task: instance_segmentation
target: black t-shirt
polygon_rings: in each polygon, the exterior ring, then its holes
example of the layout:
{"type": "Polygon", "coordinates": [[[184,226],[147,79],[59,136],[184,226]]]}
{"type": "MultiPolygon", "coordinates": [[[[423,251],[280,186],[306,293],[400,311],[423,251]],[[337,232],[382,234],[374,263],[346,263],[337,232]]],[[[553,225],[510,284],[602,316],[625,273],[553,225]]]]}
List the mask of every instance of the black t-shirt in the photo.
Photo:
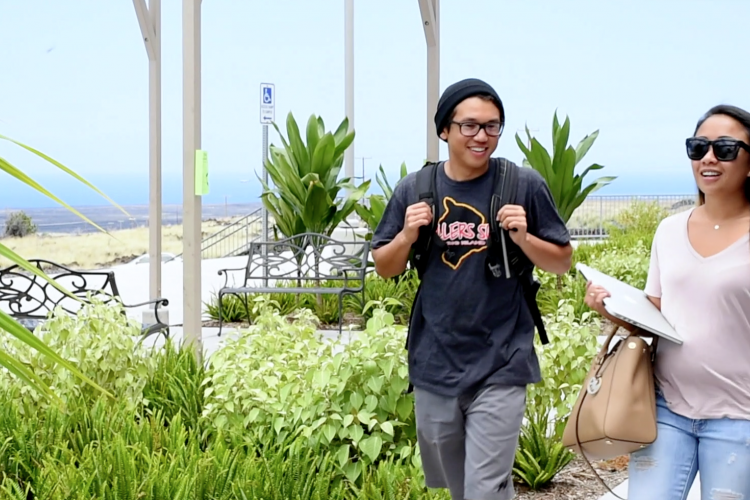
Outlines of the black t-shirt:
{"type": "MultiPolygon", "coordinates": [[[[431,251],[419,293],[413,305],[408,354],[410,381],[416,387],[449,397],[453,397],[476,390],[484,384],[521,385],[539,382],[541,378],[539,363],[533,346],[534,328],[533,320],[523,298],[521,284],[516,278],[489,278],[485,272],[486,243],[490,229],[490,203],[493,190],[492,170],[475,179],[459,182],[448,179],[442,161],[438,166],[436,185],[437,235],[445,241],[451,251],[448,258],[445,252],[431,251]]],[[[556,244],[565,245],[570,241],[569,233],[555,206],[547,185],[539,173],[530,168],[519,168],[517,202],[527,211],[527,233],[556,244]]],[[[416,173],[410,173],[397,185],[373,236],[372,247],[376,249],[390,242],[403,228],[406,207],[417,202],[416,173]]]]}

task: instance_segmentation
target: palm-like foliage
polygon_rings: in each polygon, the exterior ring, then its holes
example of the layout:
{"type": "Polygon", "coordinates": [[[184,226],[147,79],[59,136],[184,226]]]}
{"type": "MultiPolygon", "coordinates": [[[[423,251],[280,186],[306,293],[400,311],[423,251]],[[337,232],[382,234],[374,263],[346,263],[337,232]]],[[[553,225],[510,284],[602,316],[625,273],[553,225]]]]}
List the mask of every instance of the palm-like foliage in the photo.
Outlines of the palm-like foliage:
{"type": "MultiPolygon", "coordinates": [[[[384,169],[381,164],[378,174],[376,172],[376,180],[383,191],[383,195],[377,194],[373,194],[369,195],[369,207],[359,203],[354,207],[357,213],[367,225],[369,229],[366,239],[371,240],[374,232],[382,219],[386,206],[393,194],[393,189],[387,179],[384,169]]],[[[400,170],[400,178],[396,184],[402,180],[407,174],[406,164],[402,163],[400,170]]]]}
{"type": "Polygon", "coordinates": [[[354,140],[354,132],[348,132],[349,122],[345,118],[334,133],[326,132],[322,118],[313,115],[309,118],[306,129],[306,145],[302,139],[297,123],[290,111],[286,123],[288,140],[284,138],[277,125],[273,124],[282,139],[283,148],[271,145],[269,157],[265,165],[273,184],[273,189],[260,179],[263,186],[262,202],[273,218],[277,228],[287,238],[306,232],[331,235],[334,229],[350,215],[369,187],[369,180],[356,187],[349,178],[339,178],[345,151],[354,140]],[[345,197],[339,198],[341,190],[349,190],[345,197]]]}
{"type": "MultiPolygon", "coordinates": [[[[36,350],[52,359],[69,370],[74,374],[100,391],[109,394],[78,370],[73,364],[62,358],[32,333],[17,322],[8,314],[0,310],[0,329],[9,333],[36,350]]],[[[0,169],[14,178],[52,199],[99,229],[105,231],[75,209],[63,201],[4,158],[0,156],[0,169]]],[[[24,365],[0,349],[0,366],[4,367],[37,390],[51,397],[56,398],[49,387],[36,375],[24,365]]],[[[62,292],[75,299],[75,297],[41,271],[0,242],[0,255],[28,271],[45,279],[62,292]]],[[[114,204],[111,199],[75,172],[55,160],[31,147],[0,134],[0,139],[9,141],[40,157],[91,188],[114,204]]],[[[123,209],[118,207],[127,215],[123,209]]]]}
{"type": "Polygon", "coordinates": [[[553,119],[553,152],[552,157],[536,138],[532,137],[527,126],[526,132],[530,146],[525,145],[517,133],[516,140],[525,157],[524,166],[530,167],[539,172],[548,184],[558,211],[563,220],[567,223],[575,210],[582,204],[589,195],[612,182],[617,178],[613,176],[601,177],[582,189],[584,177],[591,171],[603,169],[603,165],[593,164],[586,168],[580,175],[575,173],[575,168],[587,153],[598,136],[598,130],[583,138],[575,148],[568,144],[570,129],[570,119],[566,117],[564,124],[560,126],[556,112],[553,119]]]}

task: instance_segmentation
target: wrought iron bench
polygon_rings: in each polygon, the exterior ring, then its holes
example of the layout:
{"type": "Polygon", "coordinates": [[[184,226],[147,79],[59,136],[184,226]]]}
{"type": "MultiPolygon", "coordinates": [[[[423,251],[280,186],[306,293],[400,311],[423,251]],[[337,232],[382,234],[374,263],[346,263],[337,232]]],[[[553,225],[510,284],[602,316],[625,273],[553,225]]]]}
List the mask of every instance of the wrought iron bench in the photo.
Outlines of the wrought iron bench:
{"type": "MultiPolygon", "coordinates": [[[[77,300],[67,295],[42,278],[17,265],[13,265],[0,270],[0,308],[29,330],[32,331],[46,320],[51,312],[58,307],[70,314],[75,315],[88,300],[89,294],[106,303],[112,302],[116,299],[121,301],[114,273],[110,271],[76,271],[43,259],[30,259],[30,263],[71,293],[77,300]]],[[[159,306],[168,306],[167,298],[159,298],[150,301],[131,305],[122,304],[124,308],[134,308],[149,305],[154,305],[155,323],[141,326],[142,339],[158,332],[169,337],[169,326],[159,319],[159,306]]]]}
{"type": "Polygon", "coordinates": [[[342,332],[343,306],[343,296],[347,294],[353,295],[362,292],[364,301],[364,285],[370,246],[369,241],[339,241],[325,235],[310,233],[306,233],[276,241],[254,242],[249,248],[247,264],[242,268],[218,270],[218,274],[225,277],[224,286],[218,291],[219,319],[219,337],[223,326],[222,299],[227,295],[244,296],[244,306],[249,321],[250,315],[248,294],[262,293],[321,294],[338,294],[338,328],[342,332]],[[229,272],[241,272],[240,286],[229,286],[229,272]],[[293,286],[273,286],[276,281],[291,282],[293,286]]]}

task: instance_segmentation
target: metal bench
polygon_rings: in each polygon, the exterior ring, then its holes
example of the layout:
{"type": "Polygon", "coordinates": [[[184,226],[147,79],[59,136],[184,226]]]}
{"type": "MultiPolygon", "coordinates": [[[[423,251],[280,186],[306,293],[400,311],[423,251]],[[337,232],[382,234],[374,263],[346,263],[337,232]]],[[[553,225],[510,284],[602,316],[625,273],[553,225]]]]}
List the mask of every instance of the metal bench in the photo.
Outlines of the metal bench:
{"type": "Polygon", "coordinates": [[[343,295],[348,294],[353,295],[362,292],[364,301],[364,285],[370,246],[369,241],[339,241],[325,235],[310,233],[304,233],[299,235],[275,241],[265,241],[255,242],[249,247],[247,265],[242,268],[220,270],[218,274],[225,277],[224,286],[218,291],[219,317],[219,336],[223,328],[222,298],[227,295],[243,296],[248,321],[250,317],[248,294],[264,293],[319,294],[338,294],[339,332],[342,332],[343,306],[343,295]],[[229,272],[241,272],[240,286],[229,286],[229,272]],[[277,281],[290,282],[294,286],[274,286],[277,281]]]}
{"type": "MultiPolygon", "coordinates": [[[[13,265],[0,270],[0,308],[29,330],[33,331],[48,318],[50,313],[58,307],[70,314],[75,315],[84,303],[89,303],[88,296],[95,297],[107,304],[117,299],[122,303],[113,271],[76,271],[43,259],[30,259],[30,263],[68,291],[79,300],[70,297],[42,278],[17,265],[13,265]]],[[[131,305],[122,304],[124,308],[133,308],[154,305],[155,324],[142,325],[141,332],[143,339],[155,333],[169,337],[169,326],[159,319],[159,306],[168,306],[167,298],[159,298],[150,301],[131,305]]]]}

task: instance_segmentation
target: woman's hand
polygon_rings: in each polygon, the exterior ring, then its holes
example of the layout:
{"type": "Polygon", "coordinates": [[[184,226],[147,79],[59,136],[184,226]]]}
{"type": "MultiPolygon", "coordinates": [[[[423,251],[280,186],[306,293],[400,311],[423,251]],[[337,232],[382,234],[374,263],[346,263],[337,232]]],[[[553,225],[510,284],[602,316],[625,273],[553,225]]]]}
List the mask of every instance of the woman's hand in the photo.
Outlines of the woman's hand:
{"type": "Polygon", "coordinates": [[[610,293],[604,288],[589,281],[587,284],[585,300],[584,301],[588,307],[595,311],[613,323],[631,332],[639,330],[636,326],[616,318],[607,312],[604,305],[604,299],[610,296],[610,293]]]}
{"type": "Polygon", "coordinates": [[[607,317],[611,316],[606,311],[604,305],[604,299],[610,296],[609,292],[600,285],[595,285],[590,280],[587,284],[586,291],[585,302],[588,307],[597,312],[603,316],[607,317]]]}

